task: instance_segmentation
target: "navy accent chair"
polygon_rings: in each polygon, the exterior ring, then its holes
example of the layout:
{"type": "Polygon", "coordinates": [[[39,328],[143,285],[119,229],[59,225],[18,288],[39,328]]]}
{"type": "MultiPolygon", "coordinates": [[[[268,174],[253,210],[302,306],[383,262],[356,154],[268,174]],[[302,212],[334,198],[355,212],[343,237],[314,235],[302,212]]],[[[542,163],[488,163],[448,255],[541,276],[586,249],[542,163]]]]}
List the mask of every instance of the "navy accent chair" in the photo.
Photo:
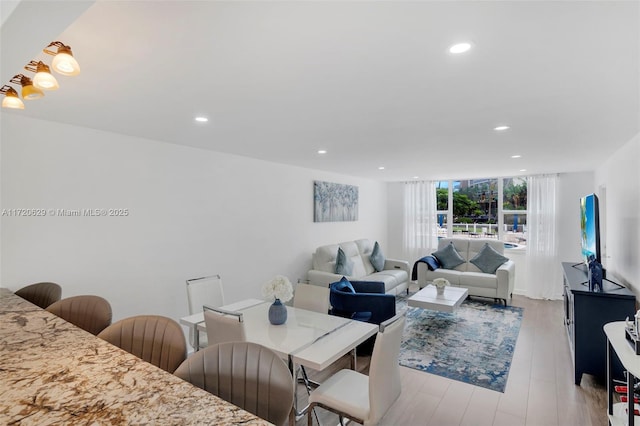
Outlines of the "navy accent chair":
{"type": "Polygon", "coordinates": [[[386,320],[395,316],[396,310],[395,296],[390,294],[385,294],[384,282],[368,281],[349,281],[355,292],[354,294],[350,289],[346,289],[342,281],[330,284],[330,301],[331,309],[330,314],[375,324],[379,324],[386,320]]]}

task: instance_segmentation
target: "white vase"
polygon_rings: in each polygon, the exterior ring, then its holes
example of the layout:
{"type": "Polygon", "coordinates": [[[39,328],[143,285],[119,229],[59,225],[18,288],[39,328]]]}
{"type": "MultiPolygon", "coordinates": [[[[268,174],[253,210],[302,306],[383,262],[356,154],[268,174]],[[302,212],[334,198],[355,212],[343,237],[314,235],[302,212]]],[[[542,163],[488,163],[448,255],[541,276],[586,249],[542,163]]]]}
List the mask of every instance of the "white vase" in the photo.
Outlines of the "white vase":
{"type": "Polygon", "coordinates": [[[443,295],[444,293],[445,286],[444,288],[444,286],[440,287],[438,287],[440,286],[436,287],[437,291],[437,295],[443,295]]]}

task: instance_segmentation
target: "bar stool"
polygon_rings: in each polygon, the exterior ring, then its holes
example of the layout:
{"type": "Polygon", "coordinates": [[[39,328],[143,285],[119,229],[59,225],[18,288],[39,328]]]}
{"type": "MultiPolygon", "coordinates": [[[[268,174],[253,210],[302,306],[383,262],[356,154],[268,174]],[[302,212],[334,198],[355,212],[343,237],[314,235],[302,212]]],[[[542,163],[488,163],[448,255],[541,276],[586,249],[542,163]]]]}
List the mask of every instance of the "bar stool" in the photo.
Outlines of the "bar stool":
{"type": "Polygon", "coordinates": [[[108,301],[101,297],[93,295],[81,295],[63,299],[51,305],[45,309],[51,313],[95,335],[99,333],[112,323],[112,310],[108,301]]]}
{"type": "Polygon", "coordinates": [[[44,309],[46,309],[51,304],[60,300],[62,291],[61,286],[52,282],[40,282],[26,286],[16,291],[15,294],[20,297],[44,309]]]}
{"type": "Polygon", "coordinates": [[[162,369],[171,373],[187,358],[187,349],[185,337],[180,325],[170,318],[156,315],[140,315],[123,319],[107,327],[96,336],[162,369]]]}

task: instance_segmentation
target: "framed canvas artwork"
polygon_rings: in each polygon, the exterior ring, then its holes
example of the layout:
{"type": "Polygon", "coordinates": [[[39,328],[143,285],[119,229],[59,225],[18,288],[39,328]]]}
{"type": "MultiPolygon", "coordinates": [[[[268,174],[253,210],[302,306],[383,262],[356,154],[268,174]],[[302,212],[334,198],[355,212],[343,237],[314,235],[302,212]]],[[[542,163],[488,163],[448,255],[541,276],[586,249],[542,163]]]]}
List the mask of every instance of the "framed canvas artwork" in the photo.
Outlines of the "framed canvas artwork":
{"type": "Polygon", "coordinates": [[[358,187],[356,186],[320,181],[314,181],[314,222],[358,221],[358,187]]]}

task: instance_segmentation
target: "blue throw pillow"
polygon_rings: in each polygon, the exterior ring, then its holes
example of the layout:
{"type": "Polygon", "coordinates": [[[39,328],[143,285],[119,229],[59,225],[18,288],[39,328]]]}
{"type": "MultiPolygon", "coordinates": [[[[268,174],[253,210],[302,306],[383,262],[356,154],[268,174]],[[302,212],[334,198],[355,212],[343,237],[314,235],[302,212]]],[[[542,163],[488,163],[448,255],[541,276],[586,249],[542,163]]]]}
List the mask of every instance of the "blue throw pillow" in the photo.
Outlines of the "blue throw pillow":
{"type": "Polygon", "coordinates": [[[454,269],[455,267],[465,263],[465,261],[454,247],[453,242],[451,242],[439,250],[431,254],[436,257],[442,268],[447,269],[454,269]]]}
{"type": "Polygon", "coordinates": [[[508,261],[509,259],[499,253],[494,249],[486,242],[483,247],[479,253],[470,260],[470,262],[479,268],[482,272],[490,274],[495,274],[498,267],[508,261]]]}
{"type": "Polygon", "coordinates": [[[424,261],[427,265],[429,270],[434,271],[440,268],[440,264],[435,256],[431,255],[432,256],[425,256],[424,261]]]}
{"type": "Polygon", "coordinates": [[[370,261],[376,272],[380,272],[384,269],[385,259],[384,255],[377,241],[376,240],[374,247],[370,256],[370,261]]]}
{"type": "Polygon", "coordinates": [[[352,285],[346,277],[342,277],[340,281],[333,284],[332,283],[332,288],[337,291],[356,294],[355,290],[352,285]]]}
{"type": "Polygon", "coordinates": [[[339,246],[336,261],[336,266],[335,273],[342,275],[350,276],[352,273],[354,262],[349,259],[341,248],[339,246]]]}

